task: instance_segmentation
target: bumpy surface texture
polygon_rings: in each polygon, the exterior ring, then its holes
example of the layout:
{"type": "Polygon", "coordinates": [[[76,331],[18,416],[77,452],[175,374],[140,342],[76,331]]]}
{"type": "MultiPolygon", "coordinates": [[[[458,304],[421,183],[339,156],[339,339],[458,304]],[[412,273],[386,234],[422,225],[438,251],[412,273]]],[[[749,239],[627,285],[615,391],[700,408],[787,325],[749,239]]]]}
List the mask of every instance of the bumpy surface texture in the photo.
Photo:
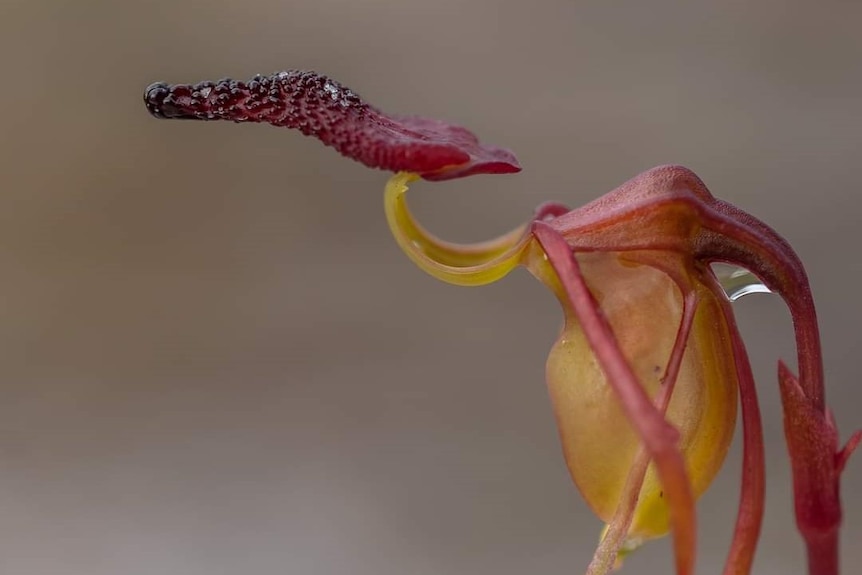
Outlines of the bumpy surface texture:
{"type": "Polygon", "coordinates": [[[239,122],[262,122],[298,130],[306,135],[315,137],[345,155],[370,167],[393,171],[407,171],[417,173],[430,180],[442,180],[482,173],[509,173],[521,171],[517,161],[509,150],[482,145],[474,134],[465,128],[426,118],[389,116],[367,104],[354,92],[333,80],[314,72],[293,70],[265,76],[258,75],[248,82],[225,79],[214,82],[207,81],[192,85],[155,83],[147,88],[144,97],[147,108],[155,117],[170,119],[225,120],[239,122]]]}

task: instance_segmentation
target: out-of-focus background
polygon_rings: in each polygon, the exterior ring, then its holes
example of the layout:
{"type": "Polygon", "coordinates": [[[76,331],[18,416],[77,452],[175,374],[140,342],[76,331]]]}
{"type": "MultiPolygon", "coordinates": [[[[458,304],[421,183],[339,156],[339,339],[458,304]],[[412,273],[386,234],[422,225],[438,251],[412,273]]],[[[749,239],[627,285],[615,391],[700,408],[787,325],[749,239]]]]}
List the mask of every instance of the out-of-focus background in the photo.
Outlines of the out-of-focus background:
{"type": "MultiPolygon", "coordinates": [[[[763,218],[787,237],[806,261],[819,307],[830,401],[844,436],[862,422],[859,368],[860,196],[862,3],[771,1],[753,3],[394,0],[302,0],[78,2],[8,0],[1,4],[0,261],[0,573],[12,575],[303,575],[570,574],[584,571],[600,529],[566,474],[543,382],[544,359],[560,325],[557,304],[526,272],[480,290],[444,286],[413,267],[390,239],[380,207],[384,173],[366,169],[295,133],[266,126],[156,121],[143,108],[141,92],[152,81],[189,82],[304,67],[326,72],[387,111],[443,118],[470,126],[485,140],[517,150],[524,173],[416,186],[410,200],[427,227],[453,241],[487,239],[524,220],[543,199],[582,205],[650,166],[670,162],[688,165],[720,196],[763,218]]],[[[804,574],[804,551],[795,529],[775,370],[778,357],[794,360],[791,325],[779,297],[752,296],[735,305],[760,385],[768,444],[768,507],[755,573],[804,574]]],[[[721,476],[700,504],[699,573],[718,573],[731,536],[740,473],[738,441],[721,476]]],[[[862,563],[862,457],[845,472],[844,573],[862,563]]],[[[667,540],[654,543],[628,560],[628,573],[661,574],[672,569],[667,540]]]]}

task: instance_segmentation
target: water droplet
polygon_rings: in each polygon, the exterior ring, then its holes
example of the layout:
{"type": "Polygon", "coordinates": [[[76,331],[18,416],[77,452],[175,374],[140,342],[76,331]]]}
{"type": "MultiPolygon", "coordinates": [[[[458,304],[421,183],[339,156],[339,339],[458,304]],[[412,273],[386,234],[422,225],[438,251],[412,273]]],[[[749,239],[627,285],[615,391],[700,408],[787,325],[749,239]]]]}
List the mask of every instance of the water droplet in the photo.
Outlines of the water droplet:
{"type": "Polygon", "coordinates": [[[711,264],[712,270],[722,287],[729,300],[733,302],[744,296],[755,293],[773,293],[763,283],[760,279],[748,270],[740,267],[721,263],[711,264]]]}

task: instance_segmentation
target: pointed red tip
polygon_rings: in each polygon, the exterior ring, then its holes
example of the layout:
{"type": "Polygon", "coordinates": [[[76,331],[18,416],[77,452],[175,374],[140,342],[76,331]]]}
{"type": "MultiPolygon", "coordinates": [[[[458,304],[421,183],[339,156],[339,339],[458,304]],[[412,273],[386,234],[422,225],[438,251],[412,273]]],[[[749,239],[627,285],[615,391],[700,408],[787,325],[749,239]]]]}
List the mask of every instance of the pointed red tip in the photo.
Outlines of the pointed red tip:
{"type": "Polygon", "coordinates": [[[859,430],[852,434],[850,438],[845,445],[836,455],[836,467],[839,473],[842,473],[850,457],[862,441],[862,430],[859,430]]]}

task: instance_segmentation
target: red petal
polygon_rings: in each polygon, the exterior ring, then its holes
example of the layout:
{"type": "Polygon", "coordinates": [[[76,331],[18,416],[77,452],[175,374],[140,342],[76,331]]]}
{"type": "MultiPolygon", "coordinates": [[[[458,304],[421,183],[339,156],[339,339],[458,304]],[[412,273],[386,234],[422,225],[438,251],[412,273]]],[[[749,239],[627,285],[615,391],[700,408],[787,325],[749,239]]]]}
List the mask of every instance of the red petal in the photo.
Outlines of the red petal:
{"type": "Polygon", "coordinates": [[[156,83],[147,88],[144,98],[148,110],[156,117],[207,120],[229,120],[237,122],[263,122],[295,129],[314,137],[343,154],[370,167],[393,171],[414,172],[429,180],[443,180],[483,173],[514,173],[521,169],[514,155],[507,150],[480,144],[477,137],[465,128],[426,118],[388,116],[361,100],[359,96],[336,81],[313,72],[292,70],[267,76],[257,76],[247,83],[228,79],[191,85],[185,84],[171,85],[156,83]]]}
{"type": "MultiPolygon", "coordinates": [[[[739,393],[743,425],[743,451],[742,484],[733,538],[724,569],[724,575],[746,575],[750,573],[762,525],[765,501],[765,463],[761,416],[756,387],[747,352],[737,327],[729,302],[723,301],[724,314],[730,328],[739,385],[739,393]]],[[[717,291],[721,288],[716,285],[712,288],[717,291]]]]}
{"type": "Polygon", "coordinates": [[[565,238],[544,221],[534,221],[533,232],[555,271],[593,351],[624,412],[652,458],[668,501],[674,540],[675,561],[677,575],[690,575],[694,570],[696,539],[695,505],[690,482],[685,469],[685,463],[677,445],[679,437],[678,431],[664,419],[663,414],[655,407],[629,366],[620,349],[609,324],[598,308],[581,274],[577,260],[565,238]]]}

